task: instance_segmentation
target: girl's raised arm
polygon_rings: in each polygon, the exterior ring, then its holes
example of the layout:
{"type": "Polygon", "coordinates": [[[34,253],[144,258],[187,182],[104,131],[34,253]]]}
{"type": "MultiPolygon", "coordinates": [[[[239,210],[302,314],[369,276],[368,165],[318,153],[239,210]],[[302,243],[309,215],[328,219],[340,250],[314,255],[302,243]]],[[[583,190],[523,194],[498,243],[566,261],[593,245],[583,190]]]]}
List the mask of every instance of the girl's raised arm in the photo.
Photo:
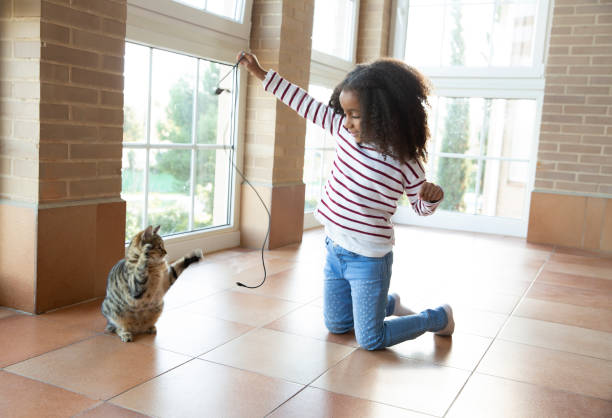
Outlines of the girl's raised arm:
{"type": "Polygon", "coordinates": [[[248,71],[263,82],[264,89],[273,94],[284,103],[294,110],[301,116],[321,127],[328,130],[333,135],[338,131],[343,116],[338,114],[334,114],[333,110],[326,105],[317,101],[313,98],[304,90],[298,86],[286,80],[273,70],[266,72],[260,65],[255,55],[244,52],[244,57],[241,62],[248,71]]]}

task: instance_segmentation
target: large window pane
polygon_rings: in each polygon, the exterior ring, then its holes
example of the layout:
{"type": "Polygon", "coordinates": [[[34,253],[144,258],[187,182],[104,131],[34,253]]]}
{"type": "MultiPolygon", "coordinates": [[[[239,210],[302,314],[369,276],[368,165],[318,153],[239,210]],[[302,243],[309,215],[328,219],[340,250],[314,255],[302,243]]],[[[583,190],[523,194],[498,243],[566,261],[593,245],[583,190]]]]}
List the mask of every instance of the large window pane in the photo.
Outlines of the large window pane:
{"type": "Polygon", "coordinates": [[[533,47],[537,7],[537,0],[486,0],[480,1],[449,0],[445,1],[410,1],[406,38],[405,59],[412,65],[419,67],[497,67],[508,66],[512,67],[533,65],[533,47]]]}
{"type": "Polygon", "coordinates": [[[233,78],[231,74],[224,79],[220,87],[227,90],[218,95],[215,92],[219,79],[224,76],[231,70],[231,66],[200,60],[200,69],[198,93],[198,98],[197,143],[202,144],[222,144],[231,145],[229,140],[232,116],[232,101],[233,97],[231,91],[233,82],[233,78]]]}
{"type": "Polygon", "coordinates": [[[244,5],[243,0],[173,0],[176,2],[181,3],[194,8],[221,16],[238,22],[242,20],[242,12],[244,5]]]}
{"type": "Polygon", "coordinates": [[[126,62],[135,64],[125,69],[138,87],[131,86],[131,80],[126,78],[125,100],[126,132],[149,131],[150,142],[145,133],[127,135],[124,144],[122,197],[127,201],[126,239],[149,224],[161,225],[161,233],[165,235],[230,224],[232,182],[232,173],[230,169],[230,157],[233,153],[234,133],[236,94],[233,76],[221,83],[225,90],[219,95],[214,95],[220,73],[225,73],[231,66],[133,44],[126,43],[126,62]],[[152,73],[151,81],[140,84],[142,80],[147,80],[152,73]],[[150,113],[148,102],[151,96],[150,113]]]}
{"type": "Polygon", "coordinates": [[[160,50],[154,49],[153,53],[151,99],[151,143],[191,143],[194,90],[197,66],[197,59],[187,56],[160,50]]]}
{"type": "Polygon", "coordinates": [[[230,186],[231,177],[229,167],[230,156],[231,154],[229,150],[198,150],[196,154],[197,163],[195,188],[194,207],[194,228],[201,228],[229,224],[229,218],[230,202],[228,196],[227,191],[230,186]]]}
{"type": "MultiPolygon", "coordinates": [[[[335,150],[335,141],[328,131],[316,126],[312,122],[308,122],[306,131],[303,180],[306,188],[305,193],[305,212],[313,211],[316,207],[321,195],[322,188],[331,170],[331,166],[335,150]]],[[[309,85],[309,92],[314,98],[321,102],[326,103],[331,95],[332,89],[317,85],[309,85]]]]}
{"type": "Polygon", "coordinates": [[[439,207],[440,209],[462,213],[473,214],[477,212],[477,182],[478,160],[472,159],[434,156],[432,163],[433,170],[429,176],[430,180],[439,185],[444,189],[444,198],[439,207]]]}
{"type": "Polygon", "coordinates": [[[138,231],[142,230],[145,200],[144,195],[146,164],[146,150],[140,149],[124,149],[122,161],[122,186],[121,197],[126,203],[126,240],[129,241],[138,231]]]}
{"type": "Polygon", "coordinates": [[[489,99],[487,102],[487,120],[488,129],[486,153],[487,157],[502,157],[520,159],[528,159],[530,156],[531,148],[534,138],[534,134],[533,129],[535,125],[536,109],[536,100],[496,99],[489,99]]]}
{"type": "Polygon", "coordinates": [[[146,142],[146,127],[149,81],[149,60],[150,48],[130,43],[126,45],[124,78],[124,132],[123,136],[124,142],[146,142]]]}
{"type": "Polygon", "coordinates": [[[165,235],[189,230],[189,216],[191,204],[190,193],[190,178],[191,150],[182,150],[173,149],[169,150],[150,150],[149,187],[148,224],[161,225],[161,233],[165,235]]]}
{"type": "Polygon", "coordinates": [[[481,184],[481,190],[477,214],[492,216],[513,218],[520,219],[524,216],[524,210],[526,191],[528,179],[528,162],[511,162],[496,160],[487,160],[484,166],[483,177],[481,184]]]}
{"type": "Polygon", "coordinates": [[[318,51],[350,61],[353,61],[353,52],[355,0],[316,0],[313,22],[312,43],[312,48],[318,51]]]}

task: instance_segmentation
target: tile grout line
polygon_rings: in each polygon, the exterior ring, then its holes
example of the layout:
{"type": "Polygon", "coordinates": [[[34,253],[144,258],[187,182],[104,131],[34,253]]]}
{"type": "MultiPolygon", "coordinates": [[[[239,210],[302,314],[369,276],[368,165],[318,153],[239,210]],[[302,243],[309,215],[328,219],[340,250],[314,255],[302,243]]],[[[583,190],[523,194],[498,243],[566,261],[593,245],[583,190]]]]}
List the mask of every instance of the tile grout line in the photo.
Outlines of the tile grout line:
{"type": "Polygon", "coordinates": [[[510,320],[520,304],[522,303],[540,275],[556,250],[556,246],[554,246],[551,252],[547,256],[542,265],[541,265],[527,289],[523,293],[521,297],[507,317],[495,335],[477,363],[457,393],[445,412],[441,417],[446,417],[448,413],[461,394],[464,389],[474,374],[493,344],[497,341],[499,336],[510,320]]]}

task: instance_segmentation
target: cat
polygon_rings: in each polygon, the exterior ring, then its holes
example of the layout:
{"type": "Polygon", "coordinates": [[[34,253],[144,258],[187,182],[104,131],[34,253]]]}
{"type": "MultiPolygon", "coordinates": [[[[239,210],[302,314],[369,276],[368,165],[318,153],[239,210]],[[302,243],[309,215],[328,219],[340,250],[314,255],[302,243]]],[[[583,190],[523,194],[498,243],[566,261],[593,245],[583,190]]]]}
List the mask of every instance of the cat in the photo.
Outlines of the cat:
{"type": "Polygon", "coordinates": [[[160,227],[148,226],[145,230],[141,231],[134,236],[128,247],[126,257],[113,266],[108,275],[106,295],[101,307],[102,313],[107,320],[105,331],[111,333],[115,332],[123,342],[131,342],[135,334],[140,333],[156,334],[155,324],[163,310],[163,297],[181,274],[188,266],[199,261],[203,258],[202,250],[198,249],[183,257],[169,266],[165,259],[166,252],[163,240],[157,233],[160,227]]]}

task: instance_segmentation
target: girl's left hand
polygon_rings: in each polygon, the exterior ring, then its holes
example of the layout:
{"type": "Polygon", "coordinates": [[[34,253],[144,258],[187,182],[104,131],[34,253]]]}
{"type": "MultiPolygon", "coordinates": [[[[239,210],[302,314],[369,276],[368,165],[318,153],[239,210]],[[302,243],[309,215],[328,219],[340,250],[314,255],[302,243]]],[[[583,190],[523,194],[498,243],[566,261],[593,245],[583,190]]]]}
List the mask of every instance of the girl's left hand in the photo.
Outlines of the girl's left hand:
{"type": "Polygon", "coordinates": [[[431,203],[435,203],[443,199],[444,195],[443,189],[439,186],[433,183],[428,182],[424,182],[418,194],[420,199],[431,203]]]}

